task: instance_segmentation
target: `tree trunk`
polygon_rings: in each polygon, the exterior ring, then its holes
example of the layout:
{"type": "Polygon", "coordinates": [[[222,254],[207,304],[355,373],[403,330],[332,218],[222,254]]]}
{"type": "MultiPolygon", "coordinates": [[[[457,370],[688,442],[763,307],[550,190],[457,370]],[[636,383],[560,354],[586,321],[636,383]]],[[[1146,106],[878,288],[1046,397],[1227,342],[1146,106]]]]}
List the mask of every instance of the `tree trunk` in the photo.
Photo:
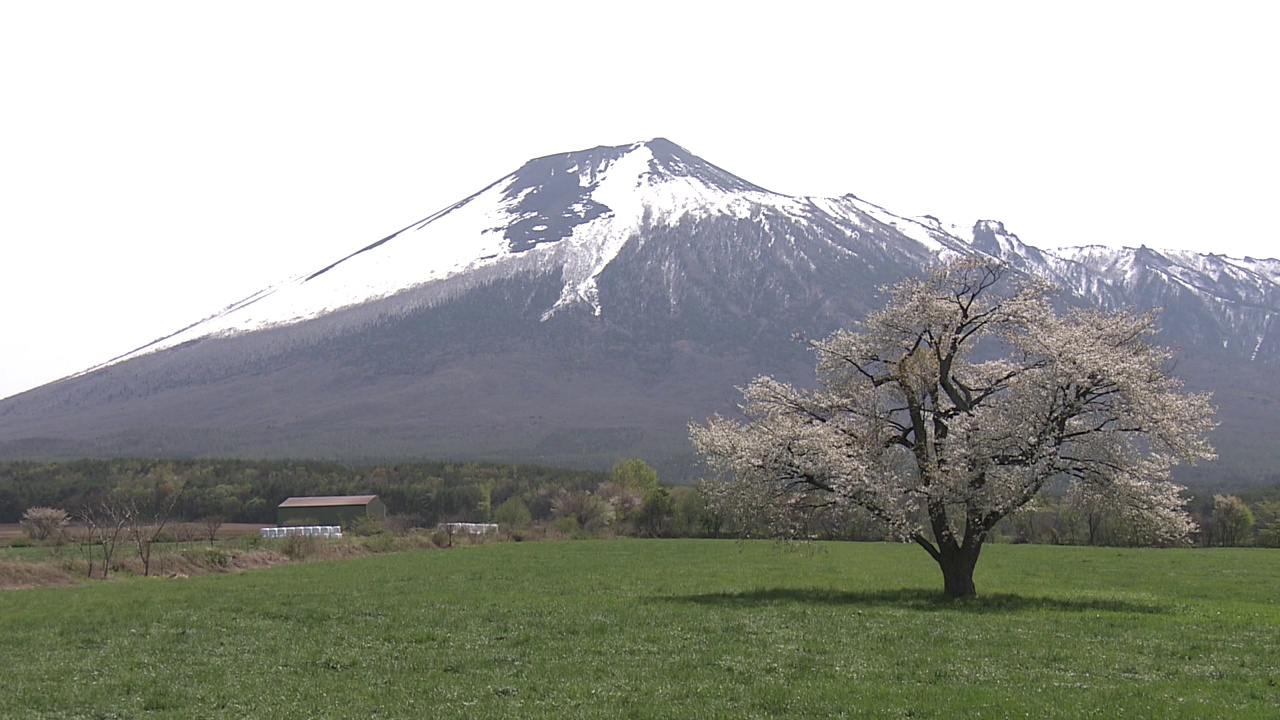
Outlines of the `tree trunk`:
{"type": "Polygon", "coordinates": [[[972,578],[982,544],[970,542],[964,547],[958,547],[953,550],[944,549],[936,559],[942,571],[944,579],[944,591],[947,596],[955,598],[976,596],[976,588],[972,578]]]}

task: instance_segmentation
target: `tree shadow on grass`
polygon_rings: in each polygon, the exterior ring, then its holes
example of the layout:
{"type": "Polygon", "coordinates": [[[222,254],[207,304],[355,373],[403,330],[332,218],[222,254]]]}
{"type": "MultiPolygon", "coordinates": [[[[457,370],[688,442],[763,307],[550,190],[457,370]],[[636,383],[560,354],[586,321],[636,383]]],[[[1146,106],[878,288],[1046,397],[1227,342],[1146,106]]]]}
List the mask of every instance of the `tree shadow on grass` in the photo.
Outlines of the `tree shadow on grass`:
{"type": "Polygon", "coordinates": [[[855,607],[888,607],[927,611],[956,611],[978,613],[995,613],[1041,611],[1080,612],[1107,612],[1161,614],[1170,612],[1171,608],[1161,604],[1111,598],[1073,598],[1030,596],[1006,593],[983,595],[972,598],[951,598],[938,591],[914,588],[855,592],[813,588],[762,588],[748,591],[695,594],[662,598],[671,602],[727,607],[743,607],[795,603],[815,605],[837,605],[855,607]]]}

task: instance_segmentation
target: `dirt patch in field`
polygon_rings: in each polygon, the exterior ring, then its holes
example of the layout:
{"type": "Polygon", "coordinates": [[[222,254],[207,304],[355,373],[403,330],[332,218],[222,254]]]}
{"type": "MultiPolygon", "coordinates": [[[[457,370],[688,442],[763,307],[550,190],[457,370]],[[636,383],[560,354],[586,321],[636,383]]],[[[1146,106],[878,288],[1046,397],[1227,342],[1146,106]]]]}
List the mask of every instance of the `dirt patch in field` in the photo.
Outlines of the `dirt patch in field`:
{"type": "Polygon", "coordinates": [[[232,539],[241,537],[247,535],[258,534],[260,529],[269,525],[249,523],[225,523],[219,529],[217,535],[217,539],[232,539]]]}

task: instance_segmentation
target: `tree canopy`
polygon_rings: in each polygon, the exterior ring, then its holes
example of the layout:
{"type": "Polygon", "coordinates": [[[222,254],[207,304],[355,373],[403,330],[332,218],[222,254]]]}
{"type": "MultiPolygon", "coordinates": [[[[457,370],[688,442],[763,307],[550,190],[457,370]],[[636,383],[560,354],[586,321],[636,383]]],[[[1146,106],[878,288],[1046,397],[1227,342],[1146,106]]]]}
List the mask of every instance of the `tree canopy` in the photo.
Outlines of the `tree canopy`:
{"type": "Polygon", "coordinates": [[[1214,424],[1208,395],[1182,393],[1181,382],[1168,371],[1170,352],[1152,343],[1155,315],[1082,308],[1058,314],[1049,302],[1053,287],[998,264],[960,257],[886,289],[888,303],[853,330],[842,330],[812,344],[817,356],[818,388],[807,391],[762,375],[743,390],[742,419],[715,417],[690,429],[695,446],[723,481],[706,484],[713,503],[724,512],[750,517],[770,536],[799,537],[815,514],[841,514],[859,508],[882,522],[898,539],[919,544],[940,564],[947,595],[974,595],[973,572],[984,540],[1001,519],[1032,502],[1049,483],[1062,483],[1074,492],[1120,507],[1169,542],[1185,539],[1193,527],[1170,471],[1176,464],[1214,458],[1205,436],[1214,424]]]}

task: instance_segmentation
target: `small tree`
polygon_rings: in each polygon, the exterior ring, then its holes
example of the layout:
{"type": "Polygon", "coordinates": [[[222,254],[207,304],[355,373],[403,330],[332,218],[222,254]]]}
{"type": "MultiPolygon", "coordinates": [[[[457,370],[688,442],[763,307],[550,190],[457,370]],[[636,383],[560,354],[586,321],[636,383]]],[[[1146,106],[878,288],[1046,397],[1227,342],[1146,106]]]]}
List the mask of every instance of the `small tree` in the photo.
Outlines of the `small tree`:
{"type": "Polygon", "coordinates": [[[594,494],[599,499],[609,504],[613,511],[614,516],[620,521],[630,521],[643,505],[645,501],[645,494],[638,490],[612,481],[606,481],[598,486],[594,494]]]}
{"type": "Polygon", "coordinates": [[[65,510],[45,507],[33,507],[26,510],[20,520],[20,526],[28,537],[33,540],[41,541],[60,536],[68,524],[68,515],[65,510]]]}
{"type": "Polygon", "coordinates": [[[690,486],[676,486],[671,488],[669,492],[672,504],[672,533],[679,537],[695,537],[707,534],[708,530],[705,524],[706,516],[706,507],[705,498],[697,488],[690,486]]]}
{"type": "Polygon", "coordinates": [[[1217,545],[1229,547],[1241,545],[1251,538],[1255,519],[1250,509],[1239,497],[1232,495],[1215,495],[1213,499],[1213,509],[1205,530],[1209,545],[1217,545]]]}
{"type": "Polygon", "coordinates": [[[215,542],[218,531],[228,518],[234,516],[241,511],[242,504],[240,498],[236,494],[236,488],[228,484],[221,484],[214,487],[191,493],[187,493],[188,496],[195,494],[195,504],[200,510],[200,522],[205,531],[205,535],[210,543],[215,542]]]}
{"type": "Polygon", "coordinates": [[[1280,500],[1264,500],[1256,503],[1253,508],[1253,515],[1255,519],[1255,543],[1260,546],[1267,547],[1280,547],[1280,500]]]}
{"type": "Polygon", "coordinates": [[[149,576],[151,567],[153,546],[160,538],[167,524],[173,517],[185,487],[183,481],[170,477],[162,477],[141,484],[118,487],[115,492],[119,497],[119,505],[123,509],[128,535],[133,542],[144,569],[144,576],[149,576]]]}
{"type": "Polygon", "coordinates": [[[612,524],[616,518],[612,506],[602,499],[590,493],[559,490],[552,503],[552,517],[570,523],[573,528],[594,532],[605,528],[612,524]]]}
{"type": "Polygon", "coordinates": [[[633,516],[638,532],[649,537],[657,537],[666,533],[674,512],[674,503],[668,490],[662,487],[658,487],[645,496],[643,504],[633,512],[633,516]]]}
{"type": "Polygon", "coordinates": [[[663,527],[670,519],[673,506],[668,490],[661,486],[657,472],[642,459],[623,459],[614,464],[609,481],[601,485],[597,493],[614,507],[618,518],[632,523],[638,533],[655,536],[663,532],[663,527]]]}
{"type": "Polygon", "coordinates": [[[643,460],[631,458],[617,461],[611,471],[610,480],[621,488],[636,491],[642,498],[659,489],[659,479],[656,471],[643,460]]]}
{"type": "Polygon", "coordinates": [[[84,527],[84,532],[79,536],[80,546],[87,559],[87,577],[92,578],[94,573],[95,557],[95,549],[101,558],[101,578],[106,579],[109,575],[112,560],[117,545],[129,521],[128,509],[117,498],[108,494],[96,500],[85,504],[76,515],[84,527]]]}
{"type": "Polygon", "coordinates": [[[211,545],[216,541],[217,534],[225,522],[226,518],[222,515],[208,515],[200,519],[200,525],[203,531],[203,535],[211,545]]]}
{"type": "Polygon", "coordinates": [[[718,417],[690,428],[694,445],[727,482],[706,485],[714,503],[739,515],[754,514],[776,536],[802,536],[813,513],[843,513],[860,506],[879,519],[894,536],[920,545],[940,566],[947,596],[976,595],[972,576],[983,544],[999,520],[1030,502],[1052,480],[1080,486],[1139,517],[1163,540],[1184,540],[1193,526],[1169,472],[1175,464],[1214,457],[1204,435],[1213,426],[1208,396],[1180,393],[1180,383],[1165,370],[1170,353],[1149,343],[1155,316],[1082,309],[1059,315],[1048,304],[1049,287],[1030,278],[1004,295],[996,291],[1009,272],[1004,266],[962,258],[934,268],[926,278],[909,278],[887,289],[887,307],[868,316],[860,331],[841,331],[815,343],[819,389],[803,390],[763,376],[744,389],[743,421],[718,417]]]}
{"type": "Polygon", "coordinates": [[[494,520],[510,535],[512,531],[524,528],[532,522],[532,515],[525,502],[519,496],[512,496],[499,505],[494,514],[494,520]]]}

